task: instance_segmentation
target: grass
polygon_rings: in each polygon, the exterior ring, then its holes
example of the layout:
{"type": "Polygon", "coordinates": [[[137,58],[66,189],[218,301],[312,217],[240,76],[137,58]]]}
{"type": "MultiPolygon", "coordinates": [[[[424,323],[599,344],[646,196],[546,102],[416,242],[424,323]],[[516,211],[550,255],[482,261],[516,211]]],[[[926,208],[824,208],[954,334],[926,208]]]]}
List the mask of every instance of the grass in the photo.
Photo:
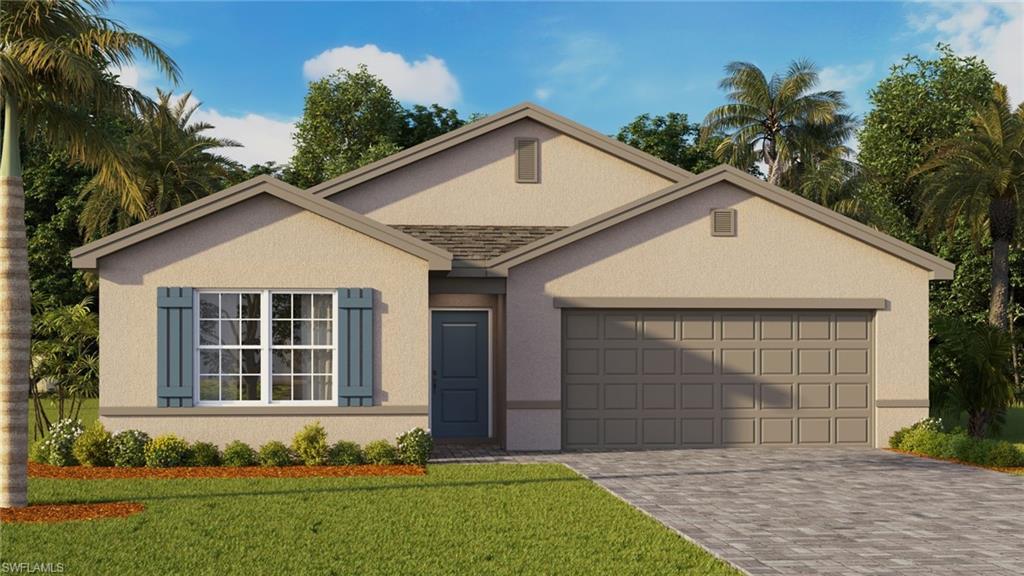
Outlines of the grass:
{"type": "Polygon", "coordinates": [[[3,562],[62,562],[67,573],[223,574],[282,573],[379,574],[548,574],[739,574],[733,568],[563,466],[555,464],[431,465],[428,476],[399,478],[79,481],[31,479],[30,496],[33,503],[86,502],[129,500],[145,503],[147,510],[130,518],[46,524],[4,525],[0,553],[3,562]]]}
{"type": "MultiPolygon", "coordinates": [[[[98,399],[94,398],[88,398],[83,401],[83,404],[79,414],[79,418],[86,427],[92,424],[98,417],[98,399]]],[[[51,422],[55,422],[57,415],[57,408],[56,403],[44,398],[42,402],[43,408],[51,422]]],[[[28,407],[29,413],[29,437],[31,442],[33,439],[33,432],[35,425],[35,410],[31,400],[28,407]]]]}
{"type": "Polygon", "coordinates": [[[999,438],[1016,443],[1024,443],[1024,407],[1020,406],[1008,408],[1006,421],[999,435],[999,438]]]}

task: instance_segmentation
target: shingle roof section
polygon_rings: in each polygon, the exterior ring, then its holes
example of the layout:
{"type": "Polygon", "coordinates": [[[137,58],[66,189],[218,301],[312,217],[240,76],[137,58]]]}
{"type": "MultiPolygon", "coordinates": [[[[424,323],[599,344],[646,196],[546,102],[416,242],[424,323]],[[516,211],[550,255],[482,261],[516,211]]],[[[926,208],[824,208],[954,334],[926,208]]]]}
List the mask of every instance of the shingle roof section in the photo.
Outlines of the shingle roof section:
{"type": "Polygon", "coordinates": [[[448,251],[458,260],[475,261],[484,261],[492,259],[560,231],[564,229],[564,226],[500,226],[478,225],[391,225],[395,228],[420,240],[448,251]]]}

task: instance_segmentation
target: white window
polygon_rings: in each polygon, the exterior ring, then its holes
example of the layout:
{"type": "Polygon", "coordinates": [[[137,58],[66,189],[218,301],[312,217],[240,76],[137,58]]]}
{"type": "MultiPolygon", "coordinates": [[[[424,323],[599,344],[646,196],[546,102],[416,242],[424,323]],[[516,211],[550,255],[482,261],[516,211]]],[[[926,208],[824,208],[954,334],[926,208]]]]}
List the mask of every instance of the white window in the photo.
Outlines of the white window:
{"type": "Polygon", "coordinates": [[[336,295],[329,291],[305,291],[199,290],[197,294],[198,313],[196,322],[198,402],[204,404],[330,403],[335,399],[334,368],[336,361],[335,324],[336,295]]]}

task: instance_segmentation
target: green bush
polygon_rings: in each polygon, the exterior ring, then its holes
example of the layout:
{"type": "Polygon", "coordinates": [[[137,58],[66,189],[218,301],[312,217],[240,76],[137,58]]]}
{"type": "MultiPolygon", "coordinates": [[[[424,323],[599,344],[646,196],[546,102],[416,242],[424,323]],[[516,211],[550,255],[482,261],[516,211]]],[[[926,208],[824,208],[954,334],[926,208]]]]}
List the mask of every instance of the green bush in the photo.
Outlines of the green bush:
{"type": "Polygon", "coordinates": [[[231,442],[225,446],[222,458],[223,464],[227,466],[238,467],[253,466],[258,463],[258,456],[255,450],[245,443],[237,440],[231,442]]]}
{"type": "Polygon", "coordinates": [[[156,468],[176,467],[185,465],[190,460],[190,446],[185,440],[173,434],[166,434],[157,437],[147,444],[145,450],[145,458],[146,466],[156,468]]]}
{"type": "Polygon", "coordinates": [[[80,420],[63,419],[57,422],[52,426],[48,434],[42,441],[38,449],[38,455],[44,458],[46,463],[56,466],[71,466],[78,463],[73,452],[74,443],[84,431],[80,420]]]}
{"type": "Polygon", "coordinates": [[[259,450],[259,463],[263,466],[288,466],[293,464],[295,460],[292,453],[286,445],[279,441],[270,441],[263,445],[259,450]]]}
{"type": "Polygon", "coordinates": [[[221,461],[221,455],[216,445],[206,442],[197,441],[191,445],[189,464],[191,466],[206,467],[219,466],[221,461]]]}
{"type": "Polygon", "coordinates": [[[119,432],[112,437],[112,458],[115,467],[140,467],[146,465],[145,454],[145,449],[151,439],[145,432],[130,429],[119,432]]]}
{"type": "Polygon", "coordinates": [[[325,430],[318,421],[307,425],[293,437],[292,448],[300,461],[307,466],[315,466],[327,464],[330,448],[327,442],[327,435],[325,430]]]}
{"type": "Polygon", "coordinates": [[[47,463],[47,453],[44,447],[44,440],[40,439],[32,444],[29,451],[29,458],[30,462],[45,464],[47,463]]]}
{"type": "Polygon", "coordinates": [[[370,464],[385,465],[397,464],[399,461],[398,453],[395,447],[386,440],[378,440],[369,443],[365,446],[363,456],[365,461],[370,464]]]}
{"type": "Polygon", "coordinates": [[[979,439],[960,430],[950,433],[942,432],[938,426],[919,423],[896,432],[900,441],[895,446],[891,439],[889,444],[894,448],[922,455],[950,459],[977,465],[999,467],[1024,467],[1024,448],[1003,440],[987,439],[979,439]]]}
{"type": "Polygon", "coordinates": [[[112,446],[112,436],[98,420],[76,439],[73,445],[73,454],[80,464],[89,467],[104,467],[113,465],[112,446]]]}
{"type": "Polygon", "coordinates": [[[343,440],[337,442],[330,448],[328,461],[332,465],[357,465],[363,463],[362,452],[360,447],[357,443],[343,440]]]}
{"type": "Polygon", "coordinates": [[[988,452],[988,465],[996,467],[1024,467],[1024,448],[1005,441],[994,441],[992,446],[988,452]]]}
{"type": "Polygon", "coordinates": [[[430,457],[433,449],[433,441],[431,435],[423,429],[417,427],[398,436],[397,441],[397,451],[400,461],[405,464],[418,465],[422,466],[426,464],[430,457]]]}

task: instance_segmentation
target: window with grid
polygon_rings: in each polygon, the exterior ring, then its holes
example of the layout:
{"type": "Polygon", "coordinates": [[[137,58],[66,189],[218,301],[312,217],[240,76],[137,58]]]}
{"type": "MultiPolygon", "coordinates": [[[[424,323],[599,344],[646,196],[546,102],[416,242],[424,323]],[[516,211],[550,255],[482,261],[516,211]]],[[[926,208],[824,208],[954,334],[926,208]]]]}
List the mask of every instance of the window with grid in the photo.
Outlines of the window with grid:
{"type": "Polygon", "coordinates": [[[200,293],[199,298],[199,401],[260,401],[262,396],[261,338],[262,294],[255,292],[226,292],[222,293],[200,293]]]}
{"type": "Polygon", "coordinates": [[[334,334],[334,303],[332,294],[298,293],[273,293],[271,311],[272,353],[272,401],[330,400],[333,392],[334,334]]]}

